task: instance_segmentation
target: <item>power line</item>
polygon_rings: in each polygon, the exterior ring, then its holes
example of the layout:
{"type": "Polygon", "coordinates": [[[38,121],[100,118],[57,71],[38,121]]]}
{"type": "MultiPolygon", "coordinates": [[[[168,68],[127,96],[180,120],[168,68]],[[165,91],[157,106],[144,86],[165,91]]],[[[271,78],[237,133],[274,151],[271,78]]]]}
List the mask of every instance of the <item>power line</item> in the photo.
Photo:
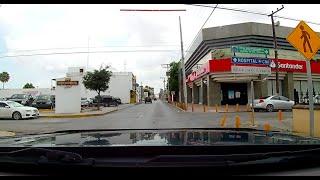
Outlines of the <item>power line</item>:
{"type": "Polygon", "coordinates": [[[127,53],[144,52],[177,52],[181,50],[130,50],[132,51],[127,50],[125,51],[89,51],[91,52],[86,51],[70,52],[61,52],[43,53],[26,54],[14,55],[8,55],[0,56],[0,58],[20,57],[23,56],[33,56],[50,55],[54,55],[71,54],[78,54],[95,53],[127,53]]]}
{"type": "Polygon", "coordinates": [[[197,36],[198,36],[202,29],[205,25],[217,7],[218,5],[217,3],[216,5],[211,12],[201,27],[196,35],[192,41],[189,45],[187,49],[188,49],[187,51],[189,51],[189,48],[190,48],[193,43],[195,40],[197,36]]]}
{"type": "MultiPolygon", "coordinates": [[[[1,52],[3,53],[7,53],[11,51],[12,52],[21,52],[34,51],[38,51],[55,50],[61,50],[78,49],[86,49],[89,47],[87,46],[85,47],[74,47],[58,48],[50,48],[34,49],[18,50],[10,49],[6,52],[1,52]]],[[[120,46],[105,46],[95,47],[91,47],[89,46],[90,49],[104,48],[117,47],[169,47],[167,46],[174,47],[178,47],[179,45],[180,44],[172,45],[174,44],[170,44],[166,45],[136,45],[120,46]]]]}
{"type": "Polygon", "coordinates": [[[184,9],[120,9],[120,11],[141,11],[148,12],[152,12],[156,11],[160,12],[164,11],[162,12],[167,12],[182,11],[187,11],[184,9]]]}
{"type": "MultiPolygon", "coordinates": [[[[225,10],[236,11],[246,13],[260,15],[267,16],[270,14],[265,13],[257,12],[241,9],[230,8],[222,7],[217,7],[217,9],[221,9],[225,10]]],[[[298,21],[298,22],[302,20],[291,18],[283,16],[273,16],[281,19],[291,20],[294,21],[298,21]]],[[[216,7],[205,5],[189,4],[185,4],[187,5],[203,7],[211,8],[215,8],[216,7]]],[[[320,25],[320,23],[317,23],[309,21],[304,21],[311,24],[320,25]]]]}

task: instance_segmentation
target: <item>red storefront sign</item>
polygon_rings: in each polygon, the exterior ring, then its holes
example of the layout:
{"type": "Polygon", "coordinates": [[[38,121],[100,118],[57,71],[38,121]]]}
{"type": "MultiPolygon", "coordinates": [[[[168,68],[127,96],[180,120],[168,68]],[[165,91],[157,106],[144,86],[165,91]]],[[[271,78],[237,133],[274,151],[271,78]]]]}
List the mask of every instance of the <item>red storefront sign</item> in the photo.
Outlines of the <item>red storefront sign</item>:
{"type": "MultiPolygon", "coordinates": [[[[231,64],[232,66],[231,58],[225,58],[227,59],[223,59],[209,60],[207,64],[206,64],[196,72],[192,72],[188,77],[187,82],[191,82],[195,80],[208,73],[227,72],[231,72],[231,64]]],[[[306,61],[302,60],[294,60],[282,59],[278,59],[278,64],[280,73],[281,72],[295,72],[306,73],[306,61]]],[[[315,74],[320,74],[320,62],[318,62],[311,60],[311,72],[315,74]]],[[[271,70],[274,71],[276,70],[275,61],[272,57],[271,62],[270,67],[271,65],[271,70]]]]}
{"type": "MultiPolygon", "coordinates": [[[[304,61],[294,60],[278,59],[278,67],[279,71],[290,72],[306,72],[306,62],[304,61]]],[[[270,68],[271,66],[273,72],[274,71],[276,70],[276,61],[273,59],[271,59],[270,68]]]]}
{"type": "Polygon", "coordinates": [[[197,71],[193,71],[190,75],[188,75],[186,82],[191,82],[200,77],[210,72],[210,68],[209,65],[210,61],[208,61],[208,62],[202,65],[201,68],[200,67],[197,71]]]}

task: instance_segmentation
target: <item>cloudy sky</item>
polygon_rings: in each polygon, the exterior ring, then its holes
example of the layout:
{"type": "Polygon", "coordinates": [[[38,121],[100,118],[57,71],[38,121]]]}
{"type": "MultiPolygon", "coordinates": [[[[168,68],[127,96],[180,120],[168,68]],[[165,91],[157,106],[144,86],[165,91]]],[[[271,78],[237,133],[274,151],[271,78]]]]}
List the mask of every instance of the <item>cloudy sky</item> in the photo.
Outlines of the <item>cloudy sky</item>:
{"type": "MultiPolygon", "coordinates": [[[[132,71],[137,77],[137,83],[154,87],[157,93],[163,86],[163,80],[159,78],[165,75],[165,70],[160,65],[173,61],[177,61],[181,57],[178,16],[182,18],[183,39],[185,50],[187,49],[200,28],[211,12],[211,8],[172,4],[168,5],[146,5],[140,4],[130,5],[15,5],[3,4],[0,8],[0,72],[7,71],[11,77],[5,88],[21,88],[26,82],[30,82],[39,87],[50,87],[50,79],[64,76],[69,66],[87,66],[91,69],[97,68],[101,65],[110,65],[113,71],[132,71]],[[186,12],[124,12],[119,9],[186,9],[186,12]],[[21,56],[19,55],[34,54],[31,56],[21,56]],[[87,54],[89,43],[89,51],[94,53],[87,54]],[[46,53],[51,55],[34,55],[46,53]]],[[[269,17],[238,12],[216,9],[204,27],[208,27],[247,22],[272,23],[269,17]]],[[[320,23],[318,12],[320,5],[299,5],[289,4],[277,15],[320,23]]],[[[269,13],[282,5],[247,5],[219,4],[218,7],[223,7],[243,9],[265,13],[269,13]]],[[[282,26],[295,27],[299,22],[276,18],[282,26]]],[[[320,32],[320,25],[309,24],[314,30],[320,32]]]]}

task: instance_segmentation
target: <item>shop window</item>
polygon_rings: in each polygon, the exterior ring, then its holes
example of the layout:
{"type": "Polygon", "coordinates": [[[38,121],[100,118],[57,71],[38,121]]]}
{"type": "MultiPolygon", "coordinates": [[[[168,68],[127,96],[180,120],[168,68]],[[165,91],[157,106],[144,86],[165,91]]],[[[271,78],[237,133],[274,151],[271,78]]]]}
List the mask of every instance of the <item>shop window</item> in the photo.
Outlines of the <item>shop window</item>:
{"type": "Polygon", "coordinates": [[[320,81],[315,81],[313,82],[314,90],[316,95],[320,95],[320,81]]]}

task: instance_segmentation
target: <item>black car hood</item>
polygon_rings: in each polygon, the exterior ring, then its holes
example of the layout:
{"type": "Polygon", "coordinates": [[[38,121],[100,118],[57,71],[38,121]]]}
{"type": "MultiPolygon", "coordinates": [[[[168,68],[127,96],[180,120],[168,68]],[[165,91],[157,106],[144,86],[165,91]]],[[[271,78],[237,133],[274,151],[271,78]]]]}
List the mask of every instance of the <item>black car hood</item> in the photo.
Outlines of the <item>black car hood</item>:
{"type": "Polygon", "coordinates": [[[271,132],[267,133],[263,131],[247,130],[235,130],[217,129],[213,130],[187,129],[183,130],[179,129],[180,130],[122,130],[89,131],[72,131],[28,136],[16,138],[4,139],[0,140],[0,147],[41,147],[86,146],[174,146],[179,145],[177,146],[210,145],[235,145],[244,144],[248,145],[269,144],[320,144],[320,139],[304,137],[293,135],[276,132],[271,132]]]}

